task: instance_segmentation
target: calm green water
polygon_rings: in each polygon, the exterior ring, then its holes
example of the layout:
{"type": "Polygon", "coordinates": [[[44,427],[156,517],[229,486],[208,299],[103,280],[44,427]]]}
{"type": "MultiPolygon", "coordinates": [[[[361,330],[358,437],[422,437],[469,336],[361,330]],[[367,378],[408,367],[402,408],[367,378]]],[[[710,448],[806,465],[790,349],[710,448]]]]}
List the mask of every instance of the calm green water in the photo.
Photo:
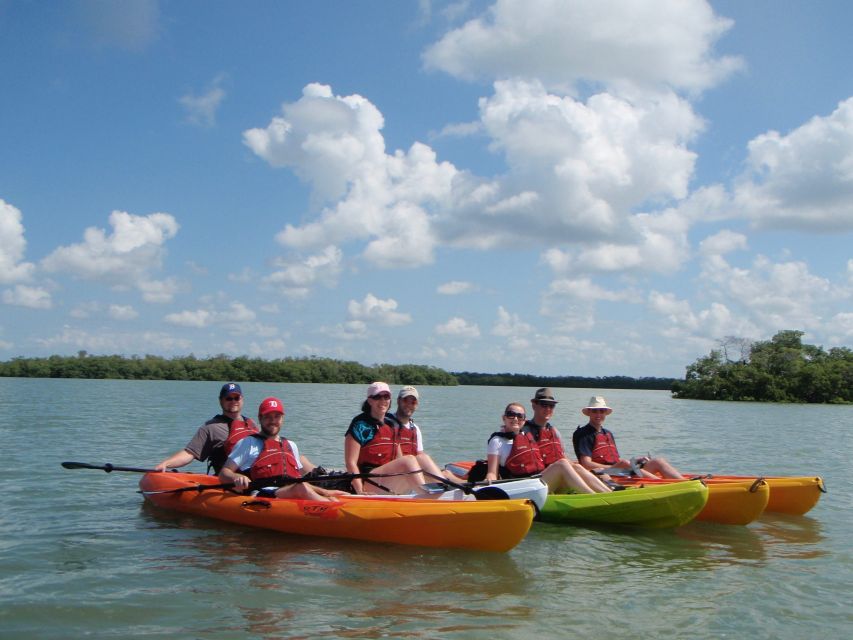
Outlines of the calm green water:
{"type": "MultiPolygon", "coordinates": [[[[0,379],[0,434],[6,446],[0,479],[0,638],[441,638],[596,637],[629,634],[652,638],[758,638],[847,637],[853,625],[850,462],[853,407],[790,406],[673,401],[666,392],[604,391],[615,411],[607,420],[624,454],[657,453],[692,471],[823,476],[830,491],[806,517],[768,515],[744,528],[694,522],[675,531],[648,532],[535,525],[526,539],[509,554],[433,550],[287,536],[166,513],[145,506],[136,490],[139,474],[61,469],[61,460],[148,467],[185,444],[201,422],[217,412],[217,383],[0,379]]],[[[506,403],[531,398],[532,388],[421,388],[420,422],[431,454],[439,462],[480,457],[506,403]]],[[[342,468],[342,435],[362,401],[362,386],[246,384],[247,409],[253,410],[265,395],[281,395],[287,406],[286,432],[315,463],[342,468]]],[[[591,390],[561,389],[555,423],[569,435],[591,390]]]]}

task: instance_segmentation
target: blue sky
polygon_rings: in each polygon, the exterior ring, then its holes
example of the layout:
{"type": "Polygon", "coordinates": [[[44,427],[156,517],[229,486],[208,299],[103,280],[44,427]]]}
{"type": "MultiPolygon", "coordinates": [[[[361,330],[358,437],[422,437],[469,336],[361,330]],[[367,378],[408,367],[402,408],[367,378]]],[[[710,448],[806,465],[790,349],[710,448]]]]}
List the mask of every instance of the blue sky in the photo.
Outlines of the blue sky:
{"type": "Polygon", "coordinates": [[[853,7],[849,2],[562,1],[434,2],[204,2],[79,0],[59,3],[0,1],[0,358],[62,354],[246,355],[267,358],[316,355],[373,363],[421,363],[452,370],[580,375],[683,376],[684,368],[727,336],[766,340],[781,329],[803,329],[806,342],[827,347],[853,345],[853,48],[849,36],[853,7]]]}

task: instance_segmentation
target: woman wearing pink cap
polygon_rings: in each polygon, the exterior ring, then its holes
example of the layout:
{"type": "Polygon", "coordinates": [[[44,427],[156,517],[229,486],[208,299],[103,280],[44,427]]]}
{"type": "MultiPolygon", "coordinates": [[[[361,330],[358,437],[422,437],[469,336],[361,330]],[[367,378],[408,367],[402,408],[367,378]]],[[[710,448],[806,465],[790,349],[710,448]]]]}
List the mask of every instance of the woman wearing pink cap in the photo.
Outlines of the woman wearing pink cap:
{"type": "MultiPolygon", "coordinates": [[[[301,479],[305,470],[301,461],[297,444],[280,436],[286,410],[280,399],[271,396],[261,402],[258,412],[258,417],[261,427],[260,433],[250,435],[237,442],[219,474],[220,480],[224,483],[233,483],[236,489],[243,490],[247,489],[250,483],[281,478],[301,479]]],[[[304,482],[295,482],[281,487],[276,486],[264,487],[257,493],[268,496],[328,501],[347,493],[313,486],[304,482]]]]}
{"type": "Polygon", "coordinates": [[[387,423],[385,418],[391,404],[391,393],[389,385],[384,382],[375,382],[368,386],[367,396],[362,406],[362,413],[354,417],[345,434],[344,455],[347,472],[354,473],[401,474],[395,477],[385,477],[375,480],[355,478],[352,482],[353,491],[360,494],[379,494],[392,493],[403,494],[412,492],[425,493],[422,487],[425,481],[416,457],[409,455],[395,458],[397,445],[393,426],[387,423]]]}

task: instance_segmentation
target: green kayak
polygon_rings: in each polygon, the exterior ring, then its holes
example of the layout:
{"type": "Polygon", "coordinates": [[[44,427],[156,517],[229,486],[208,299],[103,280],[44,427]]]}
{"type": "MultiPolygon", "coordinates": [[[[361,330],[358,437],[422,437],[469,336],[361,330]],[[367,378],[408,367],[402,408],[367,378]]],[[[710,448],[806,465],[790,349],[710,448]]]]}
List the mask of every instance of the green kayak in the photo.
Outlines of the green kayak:
{"type": "Polygon", "coordinates": [[[701,512],[708,499],[708,487],[698,480],[634,488],[609,493],[549,495],[539,514],[539,521],[553,523],[626,525],[649,528],[671,528],[686,524],[701,512]]]}

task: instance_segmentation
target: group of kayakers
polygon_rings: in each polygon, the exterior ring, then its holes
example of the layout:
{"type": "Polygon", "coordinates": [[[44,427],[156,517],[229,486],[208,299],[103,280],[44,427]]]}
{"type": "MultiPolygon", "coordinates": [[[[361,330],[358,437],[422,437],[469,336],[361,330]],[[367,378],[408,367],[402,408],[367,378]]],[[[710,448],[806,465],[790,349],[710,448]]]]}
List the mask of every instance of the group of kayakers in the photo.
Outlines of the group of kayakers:
{"type": "Polygon", "coordinates": [[[391,412],[392,391],[386,382],[370,383],[359,414],[353,418],[344,436],[345,472],[338,472],[343,482],[333,483],[340,488],[329,488],[329,474],[300,453],[296,444],[281,435],[286,411],[281,399],[268,396],[259,405],[257,423],[243,414],[244,397],[239,383],[229,382],[220,387],[219,400],[221,412],[203,424],[184,448],[155,465],[158,471],[181,467],[195,460],[208,462],[208,468],[237,490],[258,489],[261,495],[331,501],[344,494],[426,493],[425,484],[436,481],[491,481],[540,475],[552,493],[566,492],[593,493],[612,491],[609,474],[628,472],[649,477],[683,478],[679,471],[663,458],[640,457],[630,460],[620,457],[613,434],[603,426],[606,416],[613,412],[602,396],[593,396],[581,411],[590,421],[573,433],[572,444],[577,461],[568,459],[560,433],[550,422],[558,402],[551,388],[538,389],[531,400],[533,416],[528,420],[522,403],[509,403],[501,416],[501,429],[488,438],[486,461],[479,461],[470,469],[453,469],[460,474],[468,473],[464,479],[450,470],[440,468],[424,450],[421,430],[412,418],[419,402],[419,392],[414,386],[402,386],[397,396],[396,410],[391,412]],[[312,476],[324,481],[311,484],[312,476]],[[262,486],[270,478],[271,486],[262,486]]]}

